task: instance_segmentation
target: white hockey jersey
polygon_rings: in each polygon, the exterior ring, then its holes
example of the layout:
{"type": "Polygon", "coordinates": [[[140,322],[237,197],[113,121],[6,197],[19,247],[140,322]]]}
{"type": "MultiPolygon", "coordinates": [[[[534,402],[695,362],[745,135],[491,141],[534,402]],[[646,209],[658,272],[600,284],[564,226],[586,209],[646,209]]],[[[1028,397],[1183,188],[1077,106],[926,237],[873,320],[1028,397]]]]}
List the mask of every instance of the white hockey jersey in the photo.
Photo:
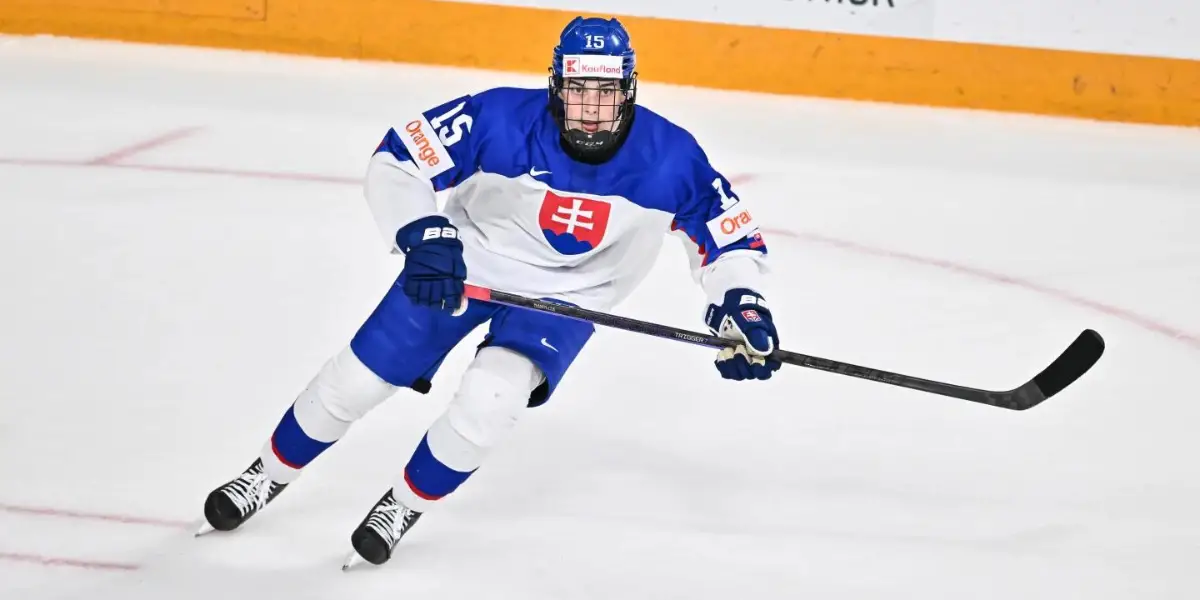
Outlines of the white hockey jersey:
{"type": "Polygon", "coordinates": [[[573,160],[562,147],[546,89],[498,88],[456,99],[418,115],[388,131],[370,162],[364,192],[381,234],[394,253],[399,251],[394,236],[400,227],[420,217],[438,213],[437,192],[447,196],[443,212],[460,231],[469,283],[532,297],[554,298],[596,310],[608,310],[627,296],[646,275],[658,255],[665,235],[674,234],[687,243],[693,277],[703,288],[710,301],[719,304],[727,288],[743,287],[761,291],[761,277],[766,271],[766,247],[753,217],[722,175],[715,170],[692,135],[645,107],[637,106],[627,140],[610,160],[597,166],[573,160]]]}

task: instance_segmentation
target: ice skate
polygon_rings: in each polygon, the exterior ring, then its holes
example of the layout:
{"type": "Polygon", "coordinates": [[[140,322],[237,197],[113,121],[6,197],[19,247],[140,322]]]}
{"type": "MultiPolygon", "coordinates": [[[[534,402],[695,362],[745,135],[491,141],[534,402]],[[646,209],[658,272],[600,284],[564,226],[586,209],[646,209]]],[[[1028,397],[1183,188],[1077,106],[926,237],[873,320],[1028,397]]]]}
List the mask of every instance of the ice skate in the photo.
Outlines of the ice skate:
{"type": "Polygon", "coordinates": [[[224,531],[234,530],[264,507],[288,486],[271,480],[264,471],[262,460],[258,458],[252,465],[236,478],[212,491],[207,497],[204,507],[205,522],[196,534],[197,537],[215,530],[224,531]]]}
{"type": "Polygon", "coordinates": [[[342,567],[344,571],[364,561],[377,565],[382,565],[390,559],[393,549],[404,535],[417,521],[422,513],[412,510],[395,500],[390,488],[375,505],[352,534],[351,541],[355,551],[348,556],[342,567]]]}

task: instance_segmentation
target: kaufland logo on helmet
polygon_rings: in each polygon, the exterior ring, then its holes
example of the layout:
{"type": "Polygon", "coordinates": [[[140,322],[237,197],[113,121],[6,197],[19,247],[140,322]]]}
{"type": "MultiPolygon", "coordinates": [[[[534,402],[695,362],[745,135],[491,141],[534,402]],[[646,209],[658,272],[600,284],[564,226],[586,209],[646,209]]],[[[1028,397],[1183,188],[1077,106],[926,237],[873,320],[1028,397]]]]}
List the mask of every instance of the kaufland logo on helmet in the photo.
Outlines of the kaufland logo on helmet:
{"type": "Polygon", "coordinates": [[[594,55],[573,55],[564,57],[564,77],[587,77],[619,79],[623,77],[623,58],[618,56],[594,55]]]}

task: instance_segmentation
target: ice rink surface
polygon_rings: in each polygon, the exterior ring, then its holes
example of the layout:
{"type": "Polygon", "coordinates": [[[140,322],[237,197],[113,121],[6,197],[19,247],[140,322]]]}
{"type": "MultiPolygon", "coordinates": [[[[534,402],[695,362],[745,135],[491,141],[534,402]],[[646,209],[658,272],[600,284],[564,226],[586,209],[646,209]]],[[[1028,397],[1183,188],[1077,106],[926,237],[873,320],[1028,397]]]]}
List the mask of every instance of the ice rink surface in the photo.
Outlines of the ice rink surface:
{"type": "MultiPolygon", "coordinates": [[[[444,409],[482,331],[451,355],[427,397],[404,391],[363,420],[267,510],[234,534],[191,538],[206,493],[248,465],[284,410],[328,356],[339,350],[391,283],[403,260],[385,253],[360,192],[367,160],[387,128],[452,97],[497,85],[543,86],[544,77],[36,38],[0,38],[0,597],[16,599],[408,598],[487,599],[1181,599],[1200,595],[1200,131],[700,91],[642,82],[638,100],[691,129],[767,228],[775,272],[768,293],[787,349],[977,387],[1008,389],[1037,373],[1084,328],[1097,328],[1109,345],[1100,365],[1060,395],[1029,412],[1012,412],[812,370],[786,367],[769,383],[720,381],[709,350],[612,330],[600,330],[548,405],[530,412],[474,478],[415,528],[386,567],[340,572],[352,528],[394,478],[428,424],[444,409]]],[[[682,245],[668,238],[649,279],[617,313],[702,330],[703,298],[688,276],[682,245]]]]}

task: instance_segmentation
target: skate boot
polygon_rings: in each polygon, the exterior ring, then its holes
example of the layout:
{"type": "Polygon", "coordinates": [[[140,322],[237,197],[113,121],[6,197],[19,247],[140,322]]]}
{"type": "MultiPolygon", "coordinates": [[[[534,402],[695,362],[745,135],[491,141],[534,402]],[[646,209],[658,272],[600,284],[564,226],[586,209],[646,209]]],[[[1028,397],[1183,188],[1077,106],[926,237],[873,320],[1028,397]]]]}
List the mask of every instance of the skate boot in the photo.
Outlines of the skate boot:
{"type": "Polygon", "coordinates": [[[395,500],[390,488],[375,505],[351,535],[351,541],[355,551],[349,555],[343,566],[343,570],[347,570],[362,560],[381,566],[390,559],[393,549],[404,535],[417,521],[422,513],[412,510],[395,500]]]}
{"type": "Polygon", "coordinates": [[[197,537],[213,530],[230,531],[238,527],[264,507],[288,486],[271,480],[264,471],[262,460],[257,458],[254,463],[235,479],[215,489],[208,495],[204,507],[204,512],[207,523],[196,533],[197,537]]]}

